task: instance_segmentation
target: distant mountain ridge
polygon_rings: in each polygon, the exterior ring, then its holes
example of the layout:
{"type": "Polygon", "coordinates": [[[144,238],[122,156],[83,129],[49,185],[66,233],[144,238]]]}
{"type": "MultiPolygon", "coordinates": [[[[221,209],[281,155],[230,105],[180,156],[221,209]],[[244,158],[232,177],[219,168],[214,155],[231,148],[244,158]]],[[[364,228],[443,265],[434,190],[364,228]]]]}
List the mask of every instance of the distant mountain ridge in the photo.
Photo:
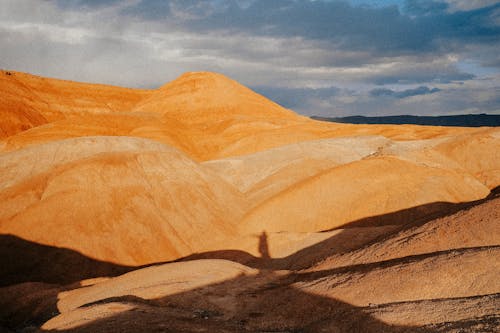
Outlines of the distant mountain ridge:
{"type": "Polygon", "coordinates": [[[418,125],[441,126],[474,127],[488,126],[493,127],[500,126],[500,115],[484,114],[468,114],[464,115],[438,116],[417,116],[411,115],[389,116],[381,116],[371,117],[359,116],[337,117],[325,117],[313,116],[310,118],[317,120],[341,123],[360,124],[411,124],[418,125]]]}

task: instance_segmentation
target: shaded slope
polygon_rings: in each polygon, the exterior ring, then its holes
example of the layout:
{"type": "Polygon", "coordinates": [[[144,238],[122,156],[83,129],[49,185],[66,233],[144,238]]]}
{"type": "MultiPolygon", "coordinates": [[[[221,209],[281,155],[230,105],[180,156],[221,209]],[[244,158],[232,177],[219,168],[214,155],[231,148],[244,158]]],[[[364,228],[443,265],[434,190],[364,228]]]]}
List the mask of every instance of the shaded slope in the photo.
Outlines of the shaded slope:
{"type": "Polygon", "coordinates": [[[364,313],[362,309],[337,300],[313,295],[286,285],[280,286],[280,281],[284,274],[253,270],[225,261],[211,261],[203,260],[190,263],[171,264],[142,270],[119,277],[91,287],[59,294],[60,300],[58,304],[61,314],[43,325],[44,329],[72,332],[92,332],[115,331],[135,332],[147,330],[169,330],[177,332],[211,331],[222,332],[273,332],[290,331],[313,332],[323,331],[344,332],[424,332],[416,327],[388,325],[364,313]],[[193,280],[192,276],[199,276],[202,270],[207,270],[200,281],[193,280]],[[212,280],[211,284],[205,286],[203,282],[212,280]],[[182,265],[187,268],[174,270],[182,265]],[[225,273],[218,272],[222,267],[225,273]],[[169,271],[173,274],[160,274],[169,271]],[[183,271],[193,272],[185,275],[183,271]],[[133,278],[134,274],[142,278],[133,278]]]}
{"type": "Polygon", "coordinates": [[[445,217],[438,218],[423,225],[412,225],[413,219],[404,231],[388,236],[383,240],[353,252],[334,256],[317,265],[314,269],[320,269],[361,264],[394,259],[401,257],[418,255],[455,249],[494,246],[500,246],[500,198],[497,197],[480,204],[445,217]]]}
{"type": "MultiPolygon", "coordinates": [[[[329,268],[319,266],[312,270],[298,272],[255,270],[223,260],[212,260],[167,264],[138,270],[116,278],[96,282],[91,286],[83,288],[56,289],[58,315],[54,315],[43,327],[54,331],[83,332],[166,330],[191,332],[201,330],[224,332],[300,331],[305,332],[458,332],[465,329],[469,332],[495,332],[500,319],[498,312],[500,286],[496,278],[499,274],[500,266],[493,260],[499,253],[498,245],[488,245],[497,236],[479,232],[470,235],[473,247],[452,249],[441,236],[452,233],[454,226],[460,226],[462,221],[475,220],[476,228],[483,222],[485,231],[497,220],[498,210],[491,206],[496,200],[481,203],[468,210],[404,231],[411,235],[402,244],[422,236],[425,244],[443,240],[441,248],[428,248],[433,252],[410,256],[399,248],[390,249],[396,259],[377,261],[365,264],[349,265],[339,268],[332,261],[329,268]],[[442,231],[429,233],[422,230],[434,230],[438,224],[442,231]]],[[[464,236],[472,225],[466,225],[461,232],[464,236]]],[[[377,244],[383,245],[386,241],[382,239],[377,244]]],[[[50,287],[45,293],[54,293],[50,287]]]]}
{"type": "Polygon", "coordinates": [[[68,249],[46,246],[26,241],[20,238],[10,235],[0,235],[0,256],[2,271],[0,278],[0,287],[27,282],[40,282],[56,284],[67,284],[89,278],[108,276],[115,276],[124,273],[133,269],[132,267],[122,266],[100,261],[90,259],[77,252],[68,249]]]}
{"type": "Polygon", "coordinates": [[[405,301],[413,301],[427,299],[461,297],[469,297],[497,293],[500,289],[500,283],[497,278],[500,273],[500,264],[491,260],[500,254],[500,246],[491,246],[465,249],[448,250],[421,255],[401,257],[397,259],[362,265],[348,266],[344,268],[320,271],[297,276],[297,288],[304,289],[319,295],[327,295],[358,306],[367,306],[371,304],[381,304],[405,301]]]}

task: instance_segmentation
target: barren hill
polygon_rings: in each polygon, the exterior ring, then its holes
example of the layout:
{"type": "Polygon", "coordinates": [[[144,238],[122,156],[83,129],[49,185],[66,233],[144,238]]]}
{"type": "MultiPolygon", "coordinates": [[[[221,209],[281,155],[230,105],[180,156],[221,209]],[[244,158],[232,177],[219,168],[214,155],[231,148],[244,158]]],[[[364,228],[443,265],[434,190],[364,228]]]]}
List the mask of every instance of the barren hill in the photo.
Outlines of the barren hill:
{"type": "Polygon", "coordinates": [[[478,332],[493,332],[499,325],[498,257],[500,234],[496,189],[500,184],[500,128],[460,128],[405,125],[352,125],[321,122],[297,115],[223,75],[203,72],[188,73],[155,90],[140,90],[43,78],[20,72],[0,72],[0,248],[4,270],[0,292],[0,319],[6,330],[39,329],[96,332],[149,330],[247,332],[277,331],[340,332],[456,332],[463,327],[478,332]]]}

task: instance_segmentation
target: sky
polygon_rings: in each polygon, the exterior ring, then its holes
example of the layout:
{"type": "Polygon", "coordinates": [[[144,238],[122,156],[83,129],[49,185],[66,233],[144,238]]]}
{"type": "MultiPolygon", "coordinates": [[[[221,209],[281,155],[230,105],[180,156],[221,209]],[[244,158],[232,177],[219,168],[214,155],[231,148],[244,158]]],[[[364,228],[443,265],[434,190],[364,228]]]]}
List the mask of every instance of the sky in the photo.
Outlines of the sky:
{"type": "Polygon", "coordinates": [[[484,0],[166,0],[0,0],[0,68],[65,79],[140,88],[156,88],[188,71],[215,71],[230,77],[283,105],[303,114],[332,117],[354,115],[372,116],[405,114],[420,115],[446,115],[470,113],[500,114],[500,1],[484,0]]]}

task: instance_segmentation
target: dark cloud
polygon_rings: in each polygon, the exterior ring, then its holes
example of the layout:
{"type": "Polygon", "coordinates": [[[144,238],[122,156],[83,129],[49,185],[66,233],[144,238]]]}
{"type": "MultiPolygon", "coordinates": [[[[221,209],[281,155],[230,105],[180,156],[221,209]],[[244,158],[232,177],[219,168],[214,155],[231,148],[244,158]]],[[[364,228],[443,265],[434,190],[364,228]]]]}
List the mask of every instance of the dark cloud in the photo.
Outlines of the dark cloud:
{"type": "Polygon", "coordinates": [[[413,89],[408,89],[400,91],[397,91],[385,88],[377,88],[370,91],[370,95],[376,97],[383,96],[399,98],[404,98],[413,96],[430,94],[435,93],[442,90],[438,88],[431,88],[424,86],[420,86],[413,89]]]}
{"type": "Polygon", "coordinates": [[[281,105],[287,108],[301,110],[307,108],[309,101],[313,99],[320,100],[327,100],[337,95],[341,92],[341,89],[336,87],[320,88],[316,89],[308,88],[294,88],[266,87],[259,86],[257,87],[252,87],[255,91],[267,97],[281,105]]]}
{"type": "Polygon", "coordinates": [[[365,0],[100,0],[0,0],[2,9],[0,13],[0,67],[74,80],[91,81],[136,87],[157,87],[186,71],[208,70],[222,72],[287,107],[306,114],[327,115],[420,113],[447,114],[461,112],[500,112],[499,48],[500,44],[500,3],[490,0],[435,0],[379,1],[376,6],[365,0]]]}
{"type": "Polygon", "coordinates": [[[122,12],[125,15],[138,16],[154,20],[163,19],[167,18],[171,14],[170,5],[170,1],[160,0],[141,0],[138,4],[124,8],[122,12]]]}
{"type": "Polygon", "coordinates": [[[475,78],[475,74],[461,72],[452,66],[451,67],[451,71],[444,68],[440,70],[439,69],[434,72],[432,70],[419,72],[418,71],[414,71],[410,68],[406,71],[402,71],[387,75],[385,74],[381,74],[373,77],[370,81],[376,85],[399,84],[414,84],[431,82],[434,83],[449,83],[457,81],[463,81],[475,78]]]}
{"type": "Polygon", "coordinates": [[[435,52],[448,52],[450,47],[458,48],[467,41],[482,42],[497,42],[500,35],[500,26],[491,23],[491,17],[500,8],[500,4],[468,11],[449,12],[447,3],[428,0],[407,0],[404,12],[396,6],[384,7],[354,7],[343,1],[275,0],[256,0],[246,7],[242,7],[235,1],[224,1],[226,5],[214,10],[204,17],[180,22],[184,28],[197,31],[216,30],[230,31],[234,33],[249,33],[267,36],[288,37],[300,37],[317,40],[326,40],[343,49],[371,51],[372,56],[392,56],[408,54],[435,52]]]}

